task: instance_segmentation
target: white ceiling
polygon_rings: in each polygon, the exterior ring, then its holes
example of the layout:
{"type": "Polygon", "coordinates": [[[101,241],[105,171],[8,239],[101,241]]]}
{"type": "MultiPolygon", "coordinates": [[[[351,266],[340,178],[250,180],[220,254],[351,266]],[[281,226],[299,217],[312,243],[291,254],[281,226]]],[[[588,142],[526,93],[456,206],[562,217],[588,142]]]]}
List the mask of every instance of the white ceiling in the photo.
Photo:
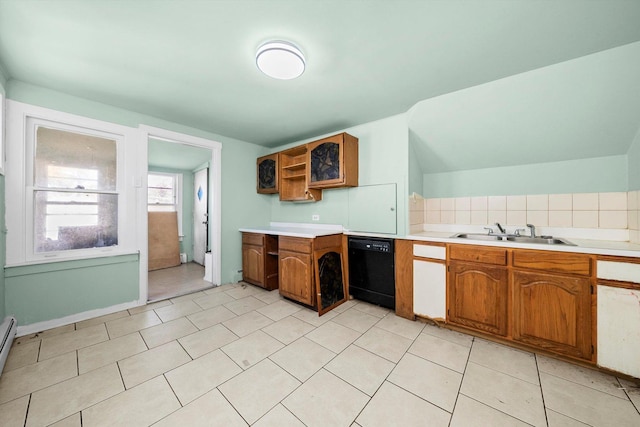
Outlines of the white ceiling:
{"type": "Polygon", "coordinates": [[[272,147],[405,112],[421,101],[640,40],[640,0],[583,1],[491,0],[356,1],[336,0],[155,1],[61,0],[38,1],[0,0],[0,63],[6,77],[265,146],[272,147]],[[255,67],[255,49],[268,39],[285,39],[297,44],[304,52],[309,64],[303,76],[293,81],[277,81],[260,74],[255,67]]]}

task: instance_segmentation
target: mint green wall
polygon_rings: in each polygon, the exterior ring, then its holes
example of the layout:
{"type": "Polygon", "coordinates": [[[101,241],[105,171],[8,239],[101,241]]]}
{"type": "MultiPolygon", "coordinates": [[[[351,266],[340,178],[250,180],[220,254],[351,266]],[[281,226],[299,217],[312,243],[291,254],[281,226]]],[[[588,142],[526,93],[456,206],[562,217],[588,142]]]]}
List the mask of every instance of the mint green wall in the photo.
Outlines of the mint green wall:
{"type": "Polygon", "coordinates": [[[5,294],[7,313],[15,316],[20,326],[59,318],[86,311],[107,307],[122,303],[138,300],[138,255],[126,255],[114,257],[101,258],[5,268],[5,294]]]}
{"type": "Polygon", "coordinates": [[[640,128],[627,154],[628,160],[628,190],[631,191],[636,190],[640,190],[640,128]]]}
{"type": "Polygon", "coordinates": [[[424,191],[423,184],[423,173],[416,150],[416,145],[420,143],[416,135],[409,129],[409,169],[408,173],[409,179],[409,185],[408,192],[410,195],[414,192],[422,196],[424,191]]]}
{"type": "Polygon", "coordinates": [[[193,205],[194,201],[192,196],[194,183],[193,182],[193,172],[178,169],[162,168],[149,166],[149,172],[162,172],[182,175],[182,191],[183,195],[182,224],[183,239],[180,243],[180,253],[186,253],[188,261],[193,261],[193,205]]]}
{"type": "MultiPolygon", "coordinates": [[[[401,235],[405,234],[407,219],[406,207],[407,203],[408,169],[409,147],[406,115],[402,114],[379,120],[343,130],[359,139],[359,186],[377,184],[396,183],[398,196],[397,207],[397,234],[401,235]]],[[[339,224],[347,227],[348,215],[348,189],[329,189],[323,191],[322,201],[313,203],[302,203],[280,202],[277,195],[267,196],[272,199],[271,216],[271,221],[278,222],[294,222],[311,223],[313,214],[321,215],[319,223],[326,224],[339,224]]],[[[322,138],[329,135],[323,135],[302,141],[276,148],[273,152],[322,138]]]]}
{"type": "Polygon", "coordinates": [[[450,197],[500,195],[550,194],[590,192],[608,192],[627,191],[627,155],[547,163],[439,173],[424,175],[424,197],[450,197]]]}
{"type": "MultiPolygon", "coordinates": [[[[237,272],[241,267],[241,239],[238,227],[269,224],[270,200],[255,193],[255,159],[266,153],[263,147],[149,116],[76,97],[10,79],[7,89],[7,97],[14,100],[96,119],[133,127],[144,124],[217,141],[222,144],[222,186],[221,190],[222,206],[222,221],[221,228],[222,254],[221,276],[222,283],[237,281],[240,277],[237,272]]],[[[124,265],[116,264],[98,266],[84,265],[80,268],[71,268],[58,271],[58,263],[46,264],[37,267],[44,269],[36,274],[26,270],[25,274],[17,275],[9,269],[6,285],[6,312],[20,314],[20,324],[59,318],[71,314],[131,301],[137,298],[139,285],[138,278],[138,259],[124,265]],[[76,293],[88,289],[87,284],[92,281],[98,283],[101,287],[77,298],[76,293]]]]}

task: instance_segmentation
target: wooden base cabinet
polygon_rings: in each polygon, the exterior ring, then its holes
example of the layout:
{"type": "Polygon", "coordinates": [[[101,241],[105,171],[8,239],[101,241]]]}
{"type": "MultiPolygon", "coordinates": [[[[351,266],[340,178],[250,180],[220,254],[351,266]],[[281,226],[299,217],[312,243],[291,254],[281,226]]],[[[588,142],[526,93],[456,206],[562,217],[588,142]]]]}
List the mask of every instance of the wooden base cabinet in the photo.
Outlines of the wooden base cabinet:
{"type": "Polygon", "coordinates": [[[591,284],[589,278],[571,277],[535,272],[513,271],[512,276],[513,302],[513,340],[563,354],[583,359],[591,359],[592,352],[591,303],[591,284]]]}
{"type": "Polygon", "coordinates": [[[278,288],[278,241],[276,236],[267,235],[255,233],[242,233],[242,249],[243,281],[262,287],[269,290],[273,290],[278,288]]]}
{"type": "Polygon", "coordinates": [[[502,336],[507,336],[507,309],[508,287],[508,276],[506,268],[479,265],[470,263],[457,263],[450,263],[449,272],[449,320],[453,323],[502,336]]]}
{"type": "Polygon", "coordinates": [[[283,249],[281,249],[279,256],[279,264],[280,278],[279,291],[281,295],[310,306],[315,306],[315,295],[313,287],[313,280],[312,257],[310,253],[299,253],[283,249]]]}

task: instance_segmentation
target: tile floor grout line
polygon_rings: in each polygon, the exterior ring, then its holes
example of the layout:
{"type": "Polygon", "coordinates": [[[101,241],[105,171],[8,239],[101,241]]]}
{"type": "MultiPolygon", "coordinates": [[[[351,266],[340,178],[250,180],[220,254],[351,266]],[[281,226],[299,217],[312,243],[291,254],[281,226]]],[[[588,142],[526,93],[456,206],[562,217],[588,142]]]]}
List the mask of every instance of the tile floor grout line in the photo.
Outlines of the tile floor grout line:
{"type": "Polygon", "coordinates": [[[543,388],[542,383],[539,366],[538,363],[538,355],[535,353],[533,353],[534,361],[535,361],[536,369],[537,374],[539,383],[541,397],[545,416],[545,421],[547,425],[548,426],[549,426],[549,422],[547,409],[548,409],[545,403],[544,391],[543,388]]]}
{"type": "Polygon", "coordinates": [[[470,347],[467,355],[467,359],[465,363],[465,366],[463,370],[462,375],[454,403],[448,425],[450,426],[452,421],[461,391],[468,365],[470,361],[472,350],[473,352],[473,346],[475,342],[475,336],[471,341],[471,347],[470,347]]]}
{"type": "MultiPolygon", "coordinates": [[[[625,391],[625,398],[620,397],[610,393],[601,389],[595,388],[585,384],[577,382],[555,374],[544,371],[540,371],[545,374],[576,385],[582,387],[592,390],[596,392],[602,393],[615,398],[619,399],[623,401],[629,401],[633,403],[627,393],[625,391]]],[[[598,372],[600,371],[594,370],[592,372],[598,372]]],[[[617,380],[619,378],[614,376],[617,380]]],[[[614,375],[609,375],[612,376],[614,375]]]]}
{"type": "Polygon", "coordinates": [[[27,407],[24,420],[23,427],[26,427],[27,425],[27,421],[29,413],[30,406],[33,393],[30,393],[29,396],[28,400],[27,407]]]}

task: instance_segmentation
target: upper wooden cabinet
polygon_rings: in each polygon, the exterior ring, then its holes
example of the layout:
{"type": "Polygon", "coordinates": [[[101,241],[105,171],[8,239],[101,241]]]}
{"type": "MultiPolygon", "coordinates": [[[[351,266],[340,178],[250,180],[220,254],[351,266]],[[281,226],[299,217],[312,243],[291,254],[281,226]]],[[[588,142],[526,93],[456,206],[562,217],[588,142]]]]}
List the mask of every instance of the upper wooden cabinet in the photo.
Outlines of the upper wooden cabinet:
{"type": "Polygon", "coordinates": [[[307,179],[309,188],[325,188],[348,187],[358,186],[358,139],[346,133],[341,133],[316,141],[307,144],[307,179]]]}
{"type": "Polygon", "coordinates": [[[322,192],[318,189],[310,189],[307,182],[307,171],[308,167],[307,158],[307,146],[303,145],[286,150],[279,153],[280,173],[280,200],[285,201],[319,201],[322,197],[322,192]]]}
{"type": "Polygon", "coordinates": [[[279,182],[278,153],[268,155],[258,158],[256,163],[257,165],[257,193],[268,194],[278,193],[279,189],[279,182]]]}

